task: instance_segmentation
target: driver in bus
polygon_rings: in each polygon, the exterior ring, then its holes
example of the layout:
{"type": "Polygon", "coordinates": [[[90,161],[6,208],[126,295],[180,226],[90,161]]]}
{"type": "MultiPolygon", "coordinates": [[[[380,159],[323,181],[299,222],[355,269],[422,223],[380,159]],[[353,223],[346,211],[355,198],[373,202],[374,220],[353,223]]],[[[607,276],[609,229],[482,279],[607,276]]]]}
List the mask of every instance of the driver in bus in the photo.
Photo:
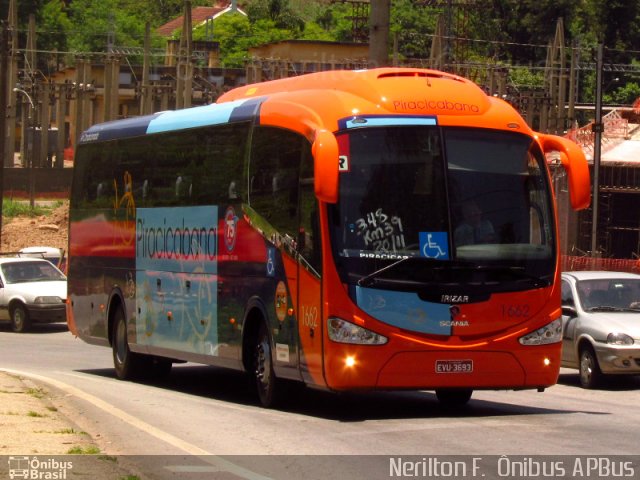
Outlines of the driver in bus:
{"type": "Polygon", "coordinates": [[[483,218],[482,212],[475,202],[466,202],[463,206],[462,210],[463,216],[463,222],[455,229],[454,236],[454,241],[456,246],[475,244],[491,243],[494,242],[496,237],[494,228],[490,221],[483,218]]]}

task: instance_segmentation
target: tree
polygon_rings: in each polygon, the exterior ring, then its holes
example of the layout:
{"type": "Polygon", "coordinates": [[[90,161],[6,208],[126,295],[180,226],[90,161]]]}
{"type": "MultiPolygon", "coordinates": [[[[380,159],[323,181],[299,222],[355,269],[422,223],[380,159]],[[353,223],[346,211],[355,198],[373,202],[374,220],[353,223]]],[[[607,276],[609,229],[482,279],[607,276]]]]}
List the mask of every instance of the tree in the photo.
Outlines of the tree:
{"type": "Polygon", "coordinates": [[[75,28],[70,32],[68,40],[69,46],[72,51],[83,52],[105,52],[110,38],[116,45],[127,46],[143,46],[145,20],[133,14],[127,9],[122,7],[122,2],[118,0],[74,0],[71,4],[69,10],[69,16],[75,28]]]}
{"type": "Polygon", "coordinates": [[[305,26],[305,21],[291,7],[288,0],[257,0],[247,5],[247,13],[252,23],[262,20],[271,20],[276,28],[300,32],[304,30],[305,26]]]}

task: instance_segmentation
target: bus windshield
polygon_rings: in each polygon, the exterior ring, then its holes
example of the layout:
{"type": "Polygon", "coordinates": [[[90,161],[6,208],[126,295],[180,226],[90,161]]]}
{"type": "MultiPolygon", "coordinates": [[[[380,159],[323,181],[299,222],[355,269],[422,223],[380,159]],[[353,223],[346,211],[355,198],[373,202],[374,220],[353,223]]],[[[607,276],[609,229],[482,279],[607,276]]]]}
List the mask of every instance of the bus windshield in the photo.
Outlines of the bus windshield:
{"type": "Polygon", "coordinates": [[[555,244],[550,189],[545,172],[544,157],[531,138],[518,133],[475,129],[417,125],[355,128],[339,135],[340,153],[345,162],[341,168],[338,204],[330,206],[333,255],[343,283],[375,287],[417,291],[443,284],[478,288],[486,292],[515,291],[551,285],[554,272],[555,244]]]}

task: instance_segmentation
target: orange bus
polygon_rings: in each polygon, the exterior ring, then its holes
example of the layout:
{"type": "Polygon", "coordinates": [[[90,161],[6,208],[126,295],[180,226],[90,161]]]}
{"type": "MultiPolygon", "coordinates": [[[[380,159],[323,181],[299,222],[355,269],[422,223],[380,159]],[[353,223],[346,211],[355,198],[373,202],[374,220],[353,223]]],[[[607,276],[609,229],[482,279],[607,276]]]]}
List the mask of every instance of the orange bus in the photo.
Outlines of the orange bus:
{"type": "Polygon", "coordinates": [[[451,74],[423,69],[384,68],[364,71],[330,71],[240,87],[223,95],[216,104],[95,125],[83,134],[77,149],[71,198],[68,285],[69,327],[83,341],[112,347],[116,375],[123,379],[168,374],[173,363],[186,361],[238,369],[252,375],[261,404],[271,407],[286,390],[281,387],[290,380],[329,390],[432,389],[443,403],[465,404],[475,389],[544,389],[558,381],[561,345],[560,275],[557,218],[545,153],[557,151],[568,175],[572,207],[585,209],[590,199],[589,174],[583,151],[565,138],[533,132],[510,105],[486,94],[475,83],[451,74]]]}

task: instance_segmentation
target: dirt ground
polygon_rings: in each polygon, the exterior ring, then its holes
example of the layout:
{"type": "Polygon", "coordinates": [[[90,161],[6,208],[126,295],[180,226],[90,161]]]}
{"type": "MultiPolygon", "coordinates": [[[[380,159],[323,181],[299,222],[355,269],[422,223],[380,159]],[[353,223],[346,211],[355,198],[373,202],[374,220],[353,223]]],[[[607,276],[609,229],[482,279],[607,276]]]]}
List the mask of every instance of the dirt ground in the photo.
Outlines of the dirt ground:
{"type": "Polygon", "coordinates": [[[10,219],[3,218],[2,225],[1,246],[0,250],[3,252],[15,252],[24,247],[45,246],[61,248],[66,251],[68,247],[67,243],[68,235],[68,201],[64,201],[63,205],[54,209],[49,215],[36,217],[21,216],[10,219]]]}
{"type": "Polygon", "coordinates": [[[64,393],[51,390],[28,379],[6,372],[0,371],[0,461],[0,478],[13,478],[10,470],[21,464],[32,470],[29,476],[18,478],[89,478],[99,480],[118,480],[140,478],[132,475],[128,469],[123,466],[117,457],[113,457],[99,447],[106,442],[95,431],[92,436],[78,427],[75,422],[62,412],[66,397],[64,393]],[[61,475],[61,468],[51,467],[52,459],[65,465],[66,474],[61,475]]]}

